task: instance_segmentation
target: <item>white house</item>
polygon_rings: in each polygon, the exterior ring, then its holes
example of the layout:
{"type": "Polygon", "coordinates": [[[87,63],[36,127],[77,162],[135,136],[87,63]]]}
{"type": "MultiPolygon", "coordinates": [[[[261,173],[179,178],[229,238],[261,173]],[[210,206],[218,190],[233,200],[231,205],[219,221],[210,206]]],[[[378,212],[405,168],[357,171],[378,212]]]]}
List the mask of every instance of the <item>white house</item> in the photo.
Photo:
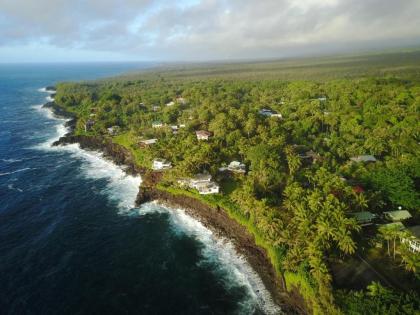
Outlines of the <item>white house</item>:
{"type": "Polygon", "coordinates": [[[357,163],[364,162],[376,162],[376,158],[372,155],[360,155],[358,156],[357,156],[350,158],[350,160],[357,163]]]}
{"type": "Polygon", "coordinates": [[[155,121],[153,122],[152,123],[152,127],[155,128],[161,128],[165,125],[160,121],[155,121]]]}
{"type": "Polygon", "coordinates": [[[171,106],[175,105],[175,102],[173,101],[171,101],[166,104],[167,107],[171,107],[171,106]]]}
{"type": "Polygon", "coordinates": [[[220,189],[220,187],[214,182],[210,182],[208,183],[203,183],[196,185],[196,189],[198,190],[199,194],[205,195],[210,194],[215,194],[219,193],[220,189]]]}
{"type": "Polygon", "coordinates": [[[246,168],[245,164],[242,163],[238,161],[233,161],[228,165],[227,170],[228,170],[232,172],[239,173],[244,173],[246,172],[246,168]]]}
{"type": "Polygon", "coordinates": [[[416,253],[420,253],[420,225],[416,225],[418,226],[415,226],[407,228],[407,230],[410,234],[411,235],[402,239],[402,242],[407,243],[408,243],[409,248],[412,252],[416,253]]]}
{"type": "Polygon", "coordinates": [[[182,179],[178,180],[178,184],[181,186],[187,186],[193,189],[196,189],[199,193],[204,195],[208,194],[212,194],[219,193],[220,189],[220,188],[216,183],[211,180],[212,178],[210,174],[198,174],[193,177],[194,178],[188,179],[182,179]]]}
{"type": "Polygon", "coordinates": [[[155,104],[152,108],[153,111],[156,112],[160,110],[160,106],[156,105],[155,104]]]}
{"type": "Polygon", "coordinates": [[[209,139],[212,135],[212,133],[204,130],[198,130],[200,131],[196,131],[196,135],[198,140],[209,140],[209,139]]]}
{"type": "Polygon", "coordinates": [[[172,167],[171,162],[170,162],[166,160],[161,158],[158,158],[153,160],[153,164],[152,166],[153,170],[161,170],[170,169],[172,167]]]}
{"type": "Polygon", "coordinates": [[[140,146],[145,147],[147,147],[154,144],[159,140],[157,139],[146,139],[148,140],[144,140],[140,141],[140,146]]]}

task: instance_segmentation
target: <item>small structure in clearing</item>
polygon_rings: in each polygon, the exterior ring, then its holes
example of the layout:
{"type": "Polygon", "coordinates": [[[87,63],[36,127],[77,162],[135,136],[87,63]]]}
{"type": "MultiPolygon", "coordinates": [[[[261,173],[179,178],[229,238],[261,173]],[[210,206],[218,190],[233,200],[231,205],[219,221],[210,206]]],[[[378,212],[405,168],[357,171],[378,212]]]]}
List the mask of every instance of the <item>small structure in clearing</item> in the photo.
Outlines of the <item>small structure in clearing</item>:
{"type": "Polygon", "coordinates": [[[170,162],[165,159],[159,158],[157,158],[153,160],[153,162],[152,166],[153,170],[161,170],[170,169],[172,167],[171,162],[170,162]]]}
{"type": "Polygon", "coordinates": [[[209,139],[212,135],[212,133],[204,130],[198,130],[200,131],[196,131],[196,135],[198,140],[207,140],[205,141],[209,140],[209,139]]]}
{"type": "Polygon", "coordinates": [[[140,141],[140,146],[144,148],[147,147],[148,147],[154,144],[159,140],[157,139],[153,138],[155,139],[149,139],[140,141]]]}
{"type": "Polygon", "coordinates": [[[364,211],[360,212],[356,212],[351,214],[351,216],[355,218],[357,222],[358,223],[363,226],[372,224],[372,220],[374,220],[377,216],[377,215],[367,211],[364,211]]]}

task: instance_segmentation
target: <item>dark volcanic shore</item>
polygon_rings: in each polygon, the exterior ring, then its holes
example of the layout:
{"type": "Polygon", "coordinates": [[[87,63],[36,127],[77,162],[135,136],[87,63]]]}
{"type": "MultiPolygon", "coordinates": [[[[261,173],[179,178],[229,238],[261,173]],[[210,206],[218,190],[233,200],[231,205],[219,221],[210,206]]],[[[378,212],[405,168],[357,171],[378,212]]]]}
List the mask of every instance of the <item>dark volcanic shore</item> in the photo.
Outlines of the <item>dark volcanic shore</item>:
{"type": "Polygon", "coordinates": [[[259,275],[273,299],[281,308],[285,314],[307,314],[306,306],[301,296],[294,289],[291,294],[285,290],[284,280],[278,278],[265,250],[256,245],[254,237],[240,224],[228,216],[226,211],[219,207],[213,208],[191,197],[174,195],[158,189],[155,185],[160,182],[161,173],[151,171],[137,166],[130,151],[123,147],[114,143],[108,137],[74,135],[73,131],[76,124],[76,119],[74,115],[65,111],[54,102],[50,102],[43,106],[49,108],[57,115],[62,117],[71,118],[66,124],[71,131],[53,144],[54,146],[78,143],[82,149],[101,151],[105,157],[111,160],[118,165],[124,166],[127,173],[134,175],[138,174],[142,176],[142,181],[136,201],[137,206],[147,202],[155,200],[162,204],[175,208],[182,208],[190,215],[201,222],[215,233],[232,241],[237,251],[244,256],[252,267],[259,275]]]}

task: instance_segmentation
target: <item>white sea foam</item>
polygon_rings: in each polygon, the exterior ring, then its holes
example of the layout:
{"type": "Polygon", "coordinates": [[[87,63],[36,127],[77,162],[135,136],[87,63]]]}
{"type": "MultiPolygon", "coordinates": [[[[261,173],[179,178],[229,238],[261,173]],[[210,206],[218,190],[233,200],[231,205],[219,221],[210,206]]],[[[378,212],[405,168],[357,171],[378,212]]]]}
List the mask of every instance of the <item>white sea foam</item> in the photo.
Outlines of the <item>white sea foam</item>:
{"type": "Polygon", "coordinates": [[[47,102],[48,101],[49,102],[53,102],[55,99],[49,95],[46,97],[47,102]]]}
{"type": "Polygon", "coordinates": [[[22,168],[24,169],[20,169],[13,171],[8,172],[0,173],[0,176],[4,176],[9,175],[16,173],[23,172],[34,168],[22,168]]]}
{"type": "Polygon", "coordinates": [[[270,294],[265,287],[261,279],[244,257],[237,252],[232,242],[226,238],[215,235],[212,231],[205,227],[202,223],[188,215],[183,209],[174,209],[158,205],[155,201],[141,206],[137,211],[139,215],[143,215],[155,212],[168,213],[173,227],[174,231],[186,234],[199,240],[204,246],[202,250],[203,259],[201,263],[213,262],[218,269],[214,271],[227,275],[225,282],[225,286],[238,285],[244,286],[248,292],[249,298],[242,302],[241,308],[238,314],[252,314],[257,306],[267,314],[277,314],[282,313],[280,309],[273,301],[270,294]]]}
{"type": "Polygon", "coordinates": [[[55,92],[56,91],[51,91],[46,89],[46,87],[45,87],[38,89],[38,91],[43,93],[54,94],[55,92]]]}

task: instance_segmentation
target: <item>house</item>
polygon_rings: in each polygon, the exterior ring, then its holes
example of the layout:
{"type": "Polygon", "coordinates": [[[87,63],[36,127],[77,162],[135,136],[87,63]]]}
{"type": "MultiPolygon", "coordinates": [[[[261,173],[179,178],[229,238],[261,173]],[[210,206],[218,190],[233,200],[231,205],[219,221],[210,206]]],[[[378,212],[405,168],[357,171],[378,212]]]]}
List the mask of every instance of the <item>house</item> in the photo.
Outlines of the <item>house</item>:
{"type": "Polygon", "coordinates": [[[396,210],[398,211],[393,211],[385,212],[383,213],[386,219],[387,219],[394,222],[399,222],[408,219],[412,217],[410,213],[406,210],[396,210]]]}
{"type": "Polygon", "coordinates": [[[177,134],[178,132],[179,127],[177,125],[173,125],[169,127],[171,128],[173,134],[177,134]]]}
{"type": "Polygon", "coordinates": [[[155,128],[161,128],[165,125],[160,121],[155,121],[153,122],[152,123],[152,127],[155,128]]]}
{"type": "Polygon", "coordinates": [[[196,188],[194,188],[198,190],[199,194],[205,195],[210,194],[215,194],[219,193],[220,189],[220,188],[217,184],[213,182],[208,182],[210,183],[202,183],[196,186],[196,188]]]}
{"type": "Polygon", "coordinates": [[[372,220],[374,220],[377,216],[377,215],[367,211],[364,211],[360,212],[356,212],[351,214],[351,216],[355,218],[357,222],[358,223],[363,226],[372,224],[372,220]]]}
{"type": "Polygon", "coordinates": [[[376,158],[372,155],[360,155],[358,156],[357,156],[350,158],[350,160],[357,163],[362,162],[376,162],[376,158]]]}
{"type": "Polygon", "coordinates": [[[180,123],[179,128],[185,128],[187,126],[185,124],[181,124],[180,123]]]}
{"type": "Polygon", "coordinates": [[[238,161],[233,161],[227,166],[226,170],[227,170],[234,173],[239,173],[243,174],[246,173],[246,168],[245,164],[242,163],[238,161]]]}
{"type": "Polygon", "coordinates": [[[196,135],[198,140],[209,140],[209,139],[212,135],[212,133],[204,130],[198,130],[200,131],[196,131],[196,135]]]}
{"type": "Polygon", "coordinates": [[[412,252],[416,253],[420,253],[420,225],[416,225],[418,226],[413,226],[406,229],[410,235],[406,237],[405,236],[402,240],[403,243],[408,243],[409,248],[412,252]]]}
{"type": "Polygon", "coordinates": [[[146,139],[148,140],[144,140],[140,141],[140,146],[144,148],[152,145],[156,143],[158,139],[146,139]]]}
{"type": "Polygon", "coordinates": [[[109,135],[114,136],[118,134],[120,130],[120,127],[118,126],[114,126],[107,128],[108,134],[111,134],[109,135]]]}
{"type": "Polygon", "coordinates": [[[322,102],[325,102],[327,99],[327,97],[323,96],[319,97],[316,99],[322,102]]]}
{"type": "Polygon", "coordinates": [[[266,109],[264,108],[260,110],[259,109],[259,114],[263,116],[271,117],[275,117],[282,118],[282,116],[279,112],[278,114],[277,112],[270,109],[266,109]]]}
{"type": "Polygon", "coordinates": [[[190,187],[194,188],[198,185],[202,184],[203,183],[210,183],[212,178],[213,177],[209,174],[205,174],[201,173],[196,175],[192,178],[190,180],[190,187]]]}
{"type": "Polygon", "coordinates": [[[166,104],[167,107],[171,107],[171,106],[175,105],[175,102],[173,101],[171,101],[166,104]]]}
{"type": "Polygon", "coordinates": [[[156,112],[160,110],[160,106],[156,105],[155,104],[152,108],[153,111],[156,112]]]}
{"type": "Polygon", "coordinates": [[[353,185],[352,189],[354,193],[359,194],[364,192],[364,188],[362,186],[358,185],[354,186],[353,185]]]}
{"type": "Polygon", "coordinates": [[[91,130],[92,130],[93,127],[95,123],[95,121],[91,119],[89,119],[85,124],[85,132],[87,132],[91,130]]]}
{"type": "Polygon", "coordinates": [[[170,169],[172,167],[171,162],[168,161],[164,159],[161,158],[157,158],[153,160],[152,169],[155,170],[161,170],[170,169]]]}
{"type": "MultiPolygon", "coordinates": [[[[187,186],[191,188],[196,189],[199,193],[204,195],[208,194],[212,194],[219,193],[220,189],[220,188],[216,183],[211,180],[212,178],[210,174],[197,174],[187,182],[187,186]]],[[[182,180],[177,181],[182,185],[182,180]]]]}

